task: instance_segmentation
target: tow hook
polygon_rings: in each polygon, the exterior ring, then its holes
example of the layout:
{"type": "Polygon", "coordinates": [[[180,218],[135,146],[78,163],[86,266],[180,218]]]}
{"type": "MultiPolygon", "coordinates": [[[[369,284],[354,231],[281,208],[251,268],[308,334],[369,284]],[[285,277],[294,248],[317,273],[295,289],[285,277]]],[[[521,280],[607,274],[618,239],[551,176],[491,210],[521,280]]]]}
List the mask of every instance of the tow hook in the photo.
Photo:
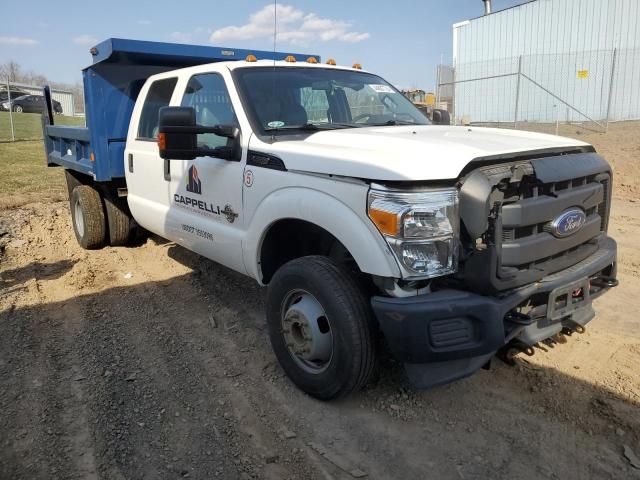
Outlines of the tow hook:
{"type": "Polygon", "coordinates": [[[616,278],[612,277],[604,276],[600,276],[590,280],[591,285],[602,288],[612,288],[618,286],[619,282],[616,278]]]}
{"type": "Polygon", "coordinates": [[[516,364],[515,358],[518,354],[523,353],[529,356],[533,356],[535,352],[532,347],[516,339],[512,340],[506,345],[499,350],[496,355],[499,359],[508,365],[515,366],[516,364]]]}

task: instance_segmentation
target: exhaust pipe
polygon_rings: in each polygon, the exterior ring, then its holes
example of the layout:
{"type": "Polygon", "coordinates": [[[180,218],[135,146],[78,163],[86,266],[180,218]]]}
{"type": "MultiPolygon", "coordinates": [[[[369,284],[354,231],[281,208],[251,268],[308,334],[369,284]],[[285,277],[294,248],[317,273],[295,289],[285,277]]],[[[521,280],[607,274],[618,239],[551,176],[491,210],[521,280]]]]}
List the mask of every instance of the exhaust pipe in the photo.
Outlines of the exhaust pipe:
{"type": "Polygon", "coordinates": [[[484,15],[488,15],[492,13],[492,9],[491,0],[483,0],[484,6],[484,15]]]}

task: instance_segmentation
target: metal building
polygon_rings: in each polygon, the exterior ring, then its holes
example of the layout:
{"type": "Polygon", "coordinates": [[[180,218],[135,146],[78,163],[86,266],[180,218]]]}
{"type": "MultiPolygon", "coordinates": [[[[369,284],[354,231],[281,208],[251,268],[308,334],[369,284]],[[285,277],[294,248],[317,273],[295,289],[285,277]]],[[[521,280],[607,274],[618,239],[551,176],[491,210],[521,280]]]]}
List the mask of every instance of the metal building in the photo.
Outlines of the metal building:
{"type": "MultiPolygon", "coordinates": [[[[72,92],[56,89],[51,89],[52,99],[60,102],[63,111],[62,114],[72,116],[75,112],[74,98],[72,92]]],[[[10,88],[15,89],[34,95],[43,95],[43,87],[41,86],[23,84],[10,82],[10,88]]]]}
{"type": "MultiPolygon", "coordinates": [[[[617,120],[640,119],[640,0],[533,0],[514,7],[458,23],[453,25],[454,109],[456,121],[466,118],[472,122],[525,122],[592,121],[599,123],[617,120]]],[[[478,12],[483,12],[478,1],[478,12]]],[[[491,8],[489,0],[484,4],[491,8]]]]}

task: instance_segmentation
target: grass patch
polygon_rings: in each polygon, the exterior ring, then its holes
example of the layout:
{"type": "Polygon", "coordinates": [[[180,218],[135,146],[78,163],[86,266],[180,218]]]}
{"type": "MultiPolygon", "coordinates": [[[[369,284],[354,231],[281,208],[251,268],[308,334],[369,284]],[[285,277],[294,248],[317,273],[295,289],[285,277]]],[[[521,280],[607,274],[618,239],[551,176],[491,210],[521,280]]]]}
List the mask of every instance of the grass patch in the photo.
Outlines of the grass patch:
{"type": "MultiPolygon", "coordinates": [[[[42,138],[41,115],[33,113],[13,113],[13,119],[15,136],[16,140],[36,140],[42,138]]],[[[11,128],[9,112],[0,112],[0,142],[7,141],[11,141],[11,128]]],[[[84,126],[84,118],[80,117],[55,116],[55,123],[62,125],[77,125],[84,126]]]]}
{"type": "Polygon", "coordinates": [[[41,139],[34,141],[23,141],[0,143],[0,169],[3,173],[0,177],[0,209],[10,208],[34,202],[45,202],[65,200],[67,195],[63,168],[50,168],[46,166],[43,143],[41,139]]]}
{"type": "MultiPolygon", "coordinates": [[[[44,150],[42,139],[41,118],[39,114],[17,113],[13,114],[15,135],[18,141],[11,142],[11,132],[8,112],[0,112],[0,169],[3,173],[0,177],[0,209],[15,207],[33,202],[44,202],[66,200],[67,194],[63,168],[50,168],[46,166],[44,150]]],[[[55,123],[62,125],[84,125],[84,118],[78,117],[55,116],[55,123]]]]}

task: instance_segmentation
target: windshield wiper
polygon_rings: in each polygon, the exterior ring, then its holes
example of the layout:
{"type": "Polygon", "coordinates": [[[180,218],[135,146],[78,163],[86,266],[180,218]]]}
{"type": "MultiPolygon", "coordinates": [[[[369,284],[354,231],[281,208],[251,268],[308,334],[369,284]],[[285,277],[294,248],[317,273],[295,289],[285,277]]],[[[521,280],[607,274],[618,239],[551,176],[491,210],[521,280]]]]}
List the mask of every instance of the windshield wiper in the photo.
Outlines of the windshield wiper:
{"type": "Polygon", "coordinates": [[[394,120],[387,120],[389,121],[378,123],[368,123],[363,125],[370,126],[386,126],[407,125],[420,125],[419,123],[413,122],[394,120]]]}
{"type": "Polygon", "coordinates": [[[291,130],[306,131],[331,130],[336,129],[356,127],[352,124],[340,123],[321,123],[317,124],[311,123],[306,123],[299,125],[285,125],[278,127],[268,127],[263,130],[270,132],[291,130]]]}

